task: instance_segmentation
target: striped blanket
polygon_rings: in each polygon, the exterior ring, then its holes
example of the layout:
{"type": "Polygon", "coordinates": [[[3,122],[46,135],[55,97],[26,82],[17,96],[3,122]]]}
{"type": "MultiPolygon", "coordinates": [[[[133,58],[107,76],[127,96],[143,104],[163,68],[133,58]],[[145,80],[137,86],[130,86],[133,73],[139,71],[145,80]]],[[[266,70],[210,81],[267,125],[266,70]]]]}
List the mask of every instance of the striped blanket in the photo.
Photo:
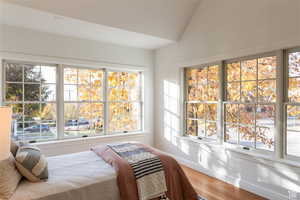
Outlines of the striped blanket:
{"type": "Polygon", "coordinates": [[[136,180],[139,198],[141,200],[148,200],[156,198],[163,199],[168,199],[166,195],[167,189],[166,183],[165,176],[162,163],[159,157],[148,151],[144,148],[133,143],[123,143],[121,144],[108,145],[112,150],[128,162],[132,169],[136,180]]]}
{"type": "Polygon", "coordinates": [[[162,199],[177,200],[198,200],[198,196],[180,166],[175,159],[158,150],[144,144],[138,143],[118,143],[120,144],[100,145],[92,148],[91,150],[95,152],[99,156],[108,163],[114,167],[117,175],[117,181],[121,200],[158,200],[162,199]]]}

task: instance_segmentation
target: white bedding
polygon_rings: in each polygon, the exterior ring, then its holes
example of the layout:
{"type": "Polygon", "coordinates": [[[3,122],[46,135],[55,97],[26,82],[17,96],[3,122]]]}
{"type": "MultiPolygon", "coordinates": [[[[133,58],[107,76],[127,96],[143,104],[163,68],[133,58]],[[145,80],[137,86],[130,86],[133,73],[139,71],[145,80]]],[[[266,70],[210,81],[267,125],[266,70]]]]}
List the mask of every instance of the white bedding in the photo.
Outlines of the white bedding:
{"type": "Polygon", "coordinates": [[[113,168],[99,157],[91,151],[77,153],[53,157],[48,157],[49,179],[47,182],[35,183],[30,183],[26,181],[21,182],[11,200],[120,200],[116,177],[116,174],[113,168]]]}

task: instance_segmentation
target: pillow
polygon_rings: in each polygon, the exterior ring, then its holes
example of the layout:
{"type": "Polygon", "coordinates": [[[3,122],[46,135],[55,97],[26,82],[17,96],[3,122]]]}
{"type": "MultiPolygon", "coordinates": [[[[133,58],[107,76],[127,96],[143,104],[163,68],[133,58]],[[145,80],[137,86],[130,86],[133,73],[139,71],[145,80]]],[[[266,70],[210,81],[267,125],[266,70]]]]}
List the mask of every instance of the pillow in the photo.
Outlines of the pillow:
{"type": "Polygon", "coordinates": [[[15,159],[13,155],[11,153],[10,156],[8,159],[1,161],[0,162],[0,199],[3,200],[9,199],[13,194],[18,185],[18,184],[22,177],[16,168],[15,163],[15,159]]]}
{"type": "Polygon", "coordinates": [[[13,153],[14,158],[16,156],[19,146],[17,142],[12,139],[11,140],[11,150],[10,148],[12,155],[13,153]]]}
{"type": "Polygon", "coordinates": [[[16,165],[20,173],[31,182],[37,182],[48,179],[48,166],[47,161],[44,155],[42,155],[39,148],[33,146],[29,146],[28,145],[24,146],[20,146],[16,156],[16,165]]]}

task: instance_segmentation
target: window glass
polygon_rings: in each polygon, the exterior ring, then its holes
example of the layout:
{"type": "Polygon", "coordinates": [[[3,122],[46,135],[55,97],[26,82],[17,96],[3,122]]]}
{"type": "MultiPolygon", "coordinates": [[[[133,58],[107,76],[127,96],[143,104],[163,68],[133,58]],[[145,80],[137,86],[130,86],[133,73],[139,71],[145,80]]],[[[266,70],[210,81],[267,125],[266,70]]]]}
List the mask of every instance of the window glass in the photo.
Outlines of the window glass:
{"type": "Polygon", "coordinates": [[[219,80],[218,76],[219,72],[219,65],[214,65],[212,66],[207,66],[199,68],[188,68],[185,70],[186,86],[187,90],[186,101],[186,134],[191,136],[204,137],[212,139],[217,139],[217,103],[219,96],[219,80]]]}
{"type": "Polygon", "coordinates": [[[274,151],[275,117],[276,89],[276,69],[277,65],[276,56],[269,56],[248,60],[243,60],[236,62],[226,64],[226,94],[225,115],[225,141],[231,143],[263,150],[274,151]]]}
{"type": "Polygon", "coordinates": [[[49,66],[37,64],[22,64],[11,62],[7,62],[4,64],[5,74],[5,99],[4,103],[13,108],[12,136],[17,140],[37,141],[52,140],[57,138],[57,125],[56,115],[57,117],[56,108],[57,104],[56,99],[56,66],[49,66]]]}
{"type": "Polygon", "coordinates": [[[64,69],[64,133],[64,137],[77,137],[99,135],[104,135],[104,112],[103,91],[104,71],[102,70],[85,69],[66,67],[64,69]]]}
{"type": "Polygon", "coordinates": [[[287,110],[286,137],[286,142],[287,142],[286,146],[287,154],[290,155],[300,157],[300,147],[299,149],[300,143],[300,105],[299,107],[300,99],[300,52],[293,52],[288,54],[288,86],[289,84],[288,91],[288,100],[286,110],[287,110]]]}

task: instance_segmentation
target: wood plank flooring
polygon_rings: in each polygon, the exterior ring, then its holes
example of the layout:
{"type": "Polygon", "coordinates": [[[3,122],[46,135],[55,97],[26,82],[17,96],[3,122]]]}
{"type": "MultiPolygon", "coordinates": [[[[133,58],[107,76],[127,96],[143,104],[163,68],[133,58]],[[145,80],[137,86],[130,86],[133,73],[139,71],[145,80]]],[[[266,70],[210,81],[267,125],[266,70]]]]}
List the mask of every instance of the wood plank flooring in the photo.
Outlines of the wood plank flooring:
{"type": "Polygon", "coordinates": [[[193,186],[199,195],[203,197],[207,198],[207,200],[265,200],[265,198],[263,198],[254,194],[229,184],[201,173],[185,166],[182,166],[183,169],[193,186]]]}

